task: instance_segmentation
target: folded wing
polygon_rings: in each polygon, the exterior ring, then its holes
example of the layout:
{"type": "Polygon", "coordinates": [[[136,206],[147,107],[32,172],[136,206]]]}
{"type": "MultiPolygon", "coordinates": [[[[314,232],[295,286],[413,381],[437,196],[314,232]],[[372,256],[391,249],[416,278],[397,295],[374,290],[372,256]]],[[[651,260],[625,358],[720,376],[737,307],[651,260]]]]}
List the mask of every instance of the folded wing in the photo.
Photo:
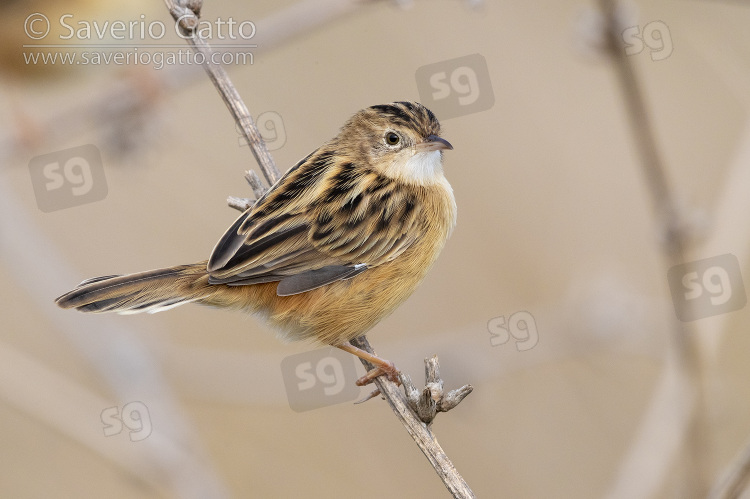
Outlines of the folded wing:
{"type": "Polygon", "coordinates": [[[418,203],[392,181],[367,168],[359,167],[349,162],[334,163],[334,154],[318,150],[300,162],[278,181],[266,195],[238,218],[217,243],[208,262],[210,284],[245,285],[279,281],[277,293],[281,296],[302,293],[344,279],[348,279],[397,257],[413,243],[419,232],[414,227],[421,222],[418,203]]]}

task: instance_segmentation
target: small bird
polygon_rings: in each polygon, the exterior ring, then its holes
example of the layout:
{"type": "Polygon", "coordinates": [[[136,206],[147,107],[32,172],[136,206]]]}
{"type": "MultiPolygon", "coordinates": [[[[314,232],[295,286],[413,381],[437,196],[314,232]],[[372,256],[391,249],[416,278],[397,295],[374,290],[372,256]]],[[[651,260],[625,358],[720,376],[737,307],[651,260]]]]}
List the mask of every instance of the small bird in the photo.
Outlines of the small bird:
{"type": "Polygon", "coordinates": [[[288,340],[312,340],[339,348],[371,362],[377,366],[356,382],[361,386],[384,374],[395,381],[398,372],[393,363],[352,346],[349,341],[366,333],[412,294],[440,253],[456,222],[456,205],[453,192],[443,172],[441,151],[454,148],[440,136],[440,123],[432,112],[417,102],[396,102],[367,108],[354,114],[335,137],[297,163],[231,225],[216,245],[207,261],[121,276],[107,276],[88,279],[56,300],[58,306],[87,312],[154,313],[192,302],[260,314],[288,340]]]}

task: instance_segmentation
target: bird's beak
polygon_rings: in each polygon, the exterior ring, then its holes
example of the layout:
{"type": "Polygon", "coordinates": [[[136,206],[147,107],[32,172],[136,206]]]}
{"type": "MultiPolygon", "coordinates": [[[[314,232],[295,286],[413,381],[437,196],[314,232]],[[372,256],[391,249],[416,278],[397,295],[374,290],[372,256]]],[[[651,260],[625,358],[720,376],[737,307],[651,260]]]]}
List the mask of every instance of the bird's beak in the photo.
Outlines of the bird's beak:
{"type": "Polygon", "coordinates": [[[421,142],[416,145],[417,152],[436,151],[445,149],[452,150],[453,146],[446,140],[436,135],[429,135],[421,142]]]}

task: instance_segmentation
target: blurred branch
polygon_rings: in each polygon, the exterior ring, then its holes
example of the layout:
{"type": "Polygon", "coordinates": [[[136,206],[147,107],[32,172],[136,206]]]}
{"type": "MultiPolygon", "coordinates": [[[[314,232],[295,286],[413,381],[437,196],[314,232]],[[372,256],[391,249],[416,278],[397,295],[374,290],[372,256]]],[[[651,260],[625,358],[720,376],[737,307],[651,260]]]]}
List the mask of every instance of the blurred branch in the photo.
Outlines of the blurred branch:
{"type": "Polygon", "coordinates": [[[0,342],[0,396],[4,403],[39,421],[54,432],[59,433],[92,451],[113,464],[141,489],[151,489],[166,496],[178,492],[171,480],[175,474],[159,460],[159,446],[173,457],[179,456],[184,442],[175,442],[157,431],[145,442],[146,446],[134,446],[128,438],[108,439],[99,432],[91,432],[91,415],[100,413],[108,406],[117,405],[114,401],[102,397],[61,373],[51,369],[43,363],[8,344],[0,342]]]}
{"type": "Polygon", "coordinates": [[[750,443],[747,443],[739,455],[730,465],[722,477],[713,487],[708,495],[708,499],[732,499],[740,497],[750,480],[750,443]]]}
{"type": "MultiPolygon", "coordinates": [[[[85,106],[78,104],[59,112],[53,112],[50,117],[39,119],[33,117],[25,110],[22,102],[14,94],[12,86],[10,98],[13,114],[7,122],[13,128],[4,135],[0,135],[0,163],[8,165],[14,157],[42,145],[49,146],[56,143],[64,143],[84,131],[94,129],[105,136],[104,142],[119,150],[125,149],[134,124],[142,124],[168,87],[163,80],[151,73],[136,68],[102,91],[87,98],[85,106]]],[[[136,144],[140,141],[130,140],[136,144]]]]}
{"type": "MultiPolygon", "coordinates": [[[[473,389],[469,384],[444,396],[442,392],[443,383],[439,376],[437,357],[426,361],[428,384],[423,397],[415,394],[416,390],[409,377],[403,378],[406,390],[411,396],[409,400],[401,393],[396,384],[381,376],[373,380],[411,436],[428,459],[450,492],[457,498],[475,498],[473,493],[442,449],[429,429],[429,425],[437,412],[446,412],[459,404],[473,389]],[[421,421],[411,407],[419,411],[427,423],[421,421]]],[[[279,177],[278,173],[263,140],[239,95],[223,69],[219,66],[208,63],[211,51],[209,44],[204,40],[192,36],[186,39],[195,50],[205,55],[207,73],[237,121],[241,126],[269,185],[273,185],[279,177]]],[[[179,4],[172,0],[164,0],[173,17],[180,22],[185,34],[189,34],[197,22],[197,17],[202,5],[202,0],[179,0],[179,4]]],[[[248,170],[245,177],[258,198],[265,193],[258,176],[248,170]]],[[[230,198],[227,204],[236,209],[253,205],[250,199],[230,198]]],[[[366,336],[351,341],[352,345],[374,354],[366,336]]],[[[369,370],[375,367],[364,360],[360,359],[369,370]]]]}
{"type": "MultiPolygon", "coordinates": [[[[599,0],[599,6],[604,16],[606,35],[606,49],[612,60],[620,86],[646,184],[649,190],[652,206],[660,226],[665,262],[668,268],[674,265],[685,263],[688,240],[685,224],[677,205],[656,141],[652,124],[641,88],[635,73],[632,60],[626,56],[623,47],[623,30],[628,27],[623,20],[621,6],[616,0],[599,0]]],[[[702,379],[696,345],[696,338],[693,328],[674,319],[669,344],[675,350],[677,375],[683,377],[696,396],[693,403],[684,404],[685,414],[673,414],[676,418],[685,420],[682,438],[686,453],[686,466],[684,472],[684,489],[682,497],[703,496],[707,489],[705,458],[705,425],[703,420],[702,379]]],[[[647,442],[642,440],[644,446],[631,453],[631,458],[637,461],[642,457],[653,454],[653,445],[659,445],[658,441],[647,442]]],[[[660,407],[668,394],[657,391],[652,401],[652,412],[661,413],[660,407]]],[[[650,424],[672,427],[680,422],[667,418],[663,420],[650,419],[650,424]]],[[[641,432],[654,435],[654,428],[642,427],[641,432]]],[[[626,478],[631,481],[642,480],[641,476],[632,475],[626,478]]],[[[675,388],[675,385],[664,384],[663,388],[675,388]]],[[[650,474],[666,468],[650,469],[650,474]]]]}
{"type": "MultiPolygon", "coordinates": [[[[621,5],[615,0],[599,0],[599,6],[605,18],[606,49],[612,60],[620,85],[646,184],[650,194],[652,205],[662,232],[662,244],[667,268],[685,262],[688,242],[686,228],[677,205],[656,141],[654,131],[642,91],[635,73],[632,58],[628,58],[623,49],[622,32],[628,27],[622,19],[621,5]]],[[[701,384],[702,380],[694,330],[686,324],[681,324],[673,317],[670,346],[674,351],[677,378],[673,378],[675,383],[659,385],[662,389],[673,390],[682,384],[679,378],[683,379],[687,387],[685,403],[677,405],[684,410],[682,414],[672,412],[673,418],[649,418],[641,429],[641,435],[653,435],[659,433],[651,425],[662,427],[667,432],[676,426],[682,428],[681,440],[686,456],[681,497],[704,496],[707,489],[705,458],[705,427],[701,384]]],[[[659,440],[647,441],[641,438],[640,445],[631,451],[630,462],[644,462],[647,455],[653,459],[654,445],[661,445],[659,440]]],[[[669,409],[663,410],[664,400],[670,395],[658,389],[652,400],[651,414],[670,414],[669,409]]],[[[666,468],[666,462],[647,472],[652,475],[666,468]]],[[[634,482],[642,479],[642,475],[630,474],[626,479],[634,482]]]]}
{"type": "Polygon", "coordinates": [[[107,334],[102,334],[103,324],[88,320],[78,314],[66,314],[51,306],[49,290],[66,288],[80,276],[71,270],[54,243],[40,230],[37,221],[27,212],[28,203],[21,202],[6,176],[0,175],[0,229],[14,237],[0,237],[0,261],[14,263],[4,268],[18,293],[31,299],[39,319],[55,326],[48,334],[60,335],[93,370],[91,374],[112,392],[118,402],[143,401],[155,418],[169,424],[154,424],[152,433],[134,449],[131,440],[107,439],[97,425],[96,415],[113,404],[82,386],[80,380],[68,380],[59,372],[52,371],[0,341],[0,398],[63,435],[109,459],[117,465],[117,473],[127,473],[127,478],[177,497],[188,499],[221,498],[229,497],[226,486],[214,467],[199,438],[200,433],[192,423],[162,372],[161,366],[144,340],[159,334],[144,334],[115,319],[106,321],[107,334]],[[37,248],[34,252],[27,251],[29,247],[37,248]]]}
{"type": "MultiPolygon", "coordinates": [[[[717,253],[727,247],[739,248],[737,254],[747,255],[750,244],[746,231],[739,231],[735,228],[747,226],[747,219],[750,214],[748,207],[747,187],[750,183],[750,121],[746,121],[744,134],[740,141],[740,146],[731,164],[715,217],[720,224],[708,244],[708,252],[717,253]]],[[[730,462],[725,471],[713,486],[708,496],[711,499],[739,498],[750,480],[750,442],[746,442],[740,453],[730,462]]],[[[726,334],[725,324],[728,320],[725,315],[716,317],[711,322],[707,337],[713,342],[708,345],[714,363],[722,336],[726,334]]]]}
{"type": "Polygon", "coordinates": [[[670,259],[683,263],[686,244],[686,235],[680,222],[680,215],[656,141],[652,124],[641,88],[635,73],[632,58],[627,57],[623,49],[622,32],[627,27],[621,16],[617,0],[600,0],[600,7],[604,13],[606,25],[606,49],[613,62],[621,88],[636,147],[638,151],[646,185],[650,192],[652,205],[663,230],[665,252],[670,259]]]}
{"type": "MultiPolygon", "coordinates": [[[[9,164],[12,158],[38,145],[44,140],[45,145],[65,142],[88,129],[107,129],[120,124],[118,117],[123,113],[145,113],[154,108],[155,96],[167,95],[196,81],[201,73],[199,69],[191,65],[169,65],[158,71],[139,71],[136,78],[127,78],[124,83],[115,84],[100,92],[95,92],[87,100],[85,105],[76,105],[47,117],[38,119],[25,113],[22,106],[16,106],[15,119],[11,121],[13,129],[0,136],[0,164],[9,164]]],[[[270,50],[304,33],[320,28],[337,19],[355,12],[363,6],[375,3],[376,0],[304,0],[280,10],[257,22],[257,36],[258,52],[270,50]]],[[[172,0],[165,0],[171,13],[180,16],[187,12],[183,2],[177,3],[172,0]]],[[[116,131],[110,134],[114,137],[122,137],[116,131]]],[[[241,122],[241,130],[246,129],[241,122]]],[[[185,21],[191,17],[188,13],[185,21]]]]}

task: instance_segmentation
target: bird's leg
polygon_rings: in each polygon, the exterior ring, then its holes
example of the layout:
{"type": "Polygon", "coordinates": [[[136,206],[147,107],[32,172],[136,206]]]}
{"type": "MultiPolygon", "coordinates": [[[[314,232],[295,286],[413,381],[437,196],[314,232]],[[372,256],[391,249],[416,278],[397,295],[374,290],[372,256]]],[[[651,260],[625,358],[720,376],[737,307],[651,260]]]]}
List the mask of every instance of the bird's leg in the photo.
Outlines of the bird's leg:
{"type": "Polygon", "coordinates": [[[357,386],[363,386],[372,382],[377,376],[386,375],[389,380],[400,384],[399,376],[399,371],[392,362],[381,358],[366,351],[356,347],[347,342],[336,346],[338,348],[363,359],[377,366],[356,381],[357,386]]]}

